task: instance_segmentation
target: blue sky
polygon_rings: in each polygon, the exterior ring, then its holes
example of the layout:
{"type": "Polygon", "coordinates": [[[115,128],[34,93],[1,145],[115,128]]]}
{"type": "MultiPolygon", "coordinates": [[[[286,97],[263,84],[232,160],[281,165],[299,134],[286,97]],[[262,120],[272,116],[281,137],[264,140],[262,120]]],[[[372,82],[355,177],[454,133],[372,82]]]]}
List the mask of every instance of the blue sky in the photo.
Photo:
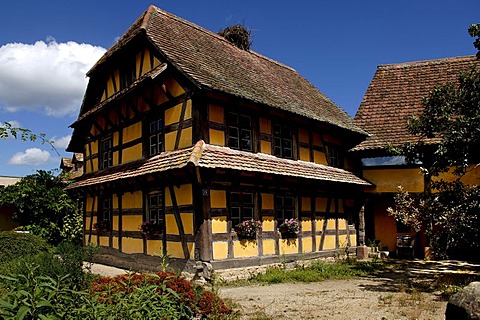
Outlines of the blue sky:
{"type": "MultiPolygon", "coordinates": [[[[473,39],[468,36],[467,29],[471,23],[480,23],[480,0],[446,1],[442,0],[402,1],[382,0],[332,1],[273,1],[177,0],[147,1],[108,0],[60,1],[16,0],[0,2],[0,122],[17,123],[36,132],[45,132],[48,138],[54,140],[62,156],[70,156],[63,151],[72,131],[68,127],[77,117],[87,79],[83,76],[103,52],[110,47],[137,18],[152,4],[215,32],[231,24],[243,23],[252,30],[253,50],[293,67],[353,117],[378,65],[474,54],[473,39]]],[[[33,173],[38,169],[57,169],[61,158],[47,146],[36,143],[27,143],[12,139],[0,140],[0,175],[21,176],[33,173]]]]}

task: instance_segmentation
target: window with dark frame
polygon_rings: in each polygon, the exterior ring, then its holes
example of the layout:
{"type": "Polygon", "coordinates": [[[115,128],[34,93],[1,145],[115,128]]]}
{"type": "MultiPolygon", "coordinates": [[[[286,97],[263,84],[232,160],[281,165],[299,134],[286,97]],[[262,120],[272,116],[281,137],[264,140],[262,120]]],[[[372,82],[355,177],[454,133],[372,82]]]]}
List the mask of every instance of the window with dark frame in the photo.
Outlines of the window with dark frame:
{"type": "Polygon", "coordinates": [[[230,218],[232,222],[232,227],[234,227],[245,220],[249,220],[254,218],[254,197],[253,193],[237,192],[230,192],[230,218]]]}
{"type": "Polygon", "coordinates": [[[112,219],[112,199],[110,196],[106,197],[101,198],[100,203],[101,207],[99,213],[98,220],[101,221],[109,221],[109,223],[112,219]]]}
{"type": "Polygon", "coordinates": [[[292,131],[289,127],[278,124],[274,124],[273,127],[274,154],[275,156],[284,158],[293,159],[293,136],[292,131]]]}
{"type": "Polygon", "coordinates": [[[275,196],[275,218],[277,222],[277,226],[282,224],[286,219],[290,219],[295,218],[295,201],[294,197],[288,196],[275,196]]]}
{"type": "Polygon", "coordinates": [[[150,156],[160,154],[164,149],[164,141],[163,143],[164,138],[163,131],[164,133],[163,119],[156,119],[148,122],[148,155],[150,156]]]}
{"type": "Polygon", "coordinates": [[[336,167],[340,167],[340,161],[338,149],[337,149],[334,147],[328,146],[328,162],[330,166],[336,167]]]}
{"type": "Polygon", "coordinates": [[[100,141],[100,163],[101,169],[104,169],[112,166],[113,164],[113,150],[112,152],[113,144],[113,140],[112,136],[110,136],[100,141]]]}
{"type": "Polygon", "coordinates": [[[156,192],[152,192],[147,195],[147,217],[146,222],[154,222],[158,225],[163,229],[164,223],[164,204],[163,193],[160,191],[156,192]]]}
{"type": "Polygon", "coordinates": [[[227,117],[228,133],[229,137],[228,146],[234,149],[248,151],[252,151],[252,124],[250,116],[243,115],[236,113],[228,112],[227,117]]]}
{"type": "Polygon", "coordinates": [[[130,85],[136,80],[136,63],[135,59],[131,59],[126,62],[124,60],[124,64],[120,71],[120,83],[121,89],[127,88],[130,85]]]}

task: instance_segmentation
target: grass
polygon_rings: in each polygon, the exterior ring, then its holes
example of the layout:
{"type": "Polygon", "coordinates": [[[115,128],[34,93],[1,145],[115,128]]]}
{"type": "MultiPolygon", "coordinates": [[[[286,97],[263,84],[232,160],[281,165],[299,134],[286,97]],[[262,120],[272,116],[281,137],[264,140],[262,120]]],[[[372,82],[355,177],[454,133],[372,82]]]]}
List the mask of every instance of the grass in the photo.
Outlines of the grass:
{"type": "Polygon", "coordinates": [[[364,276],[384,270],[386,266],[383,262],[373,261],[366,262],[354,261],[340,261],[333,263],[329,263],[322,261],[314,261],[309,267],[301,266],[289,270],[284,267],[274,267],[270,268],[264,273],[253,275],[247,280],[237,280],[227,285],[240,285],[260,283],[261,284],[270,284],[296,282],[316,282],[337,279],[347,279],[359,276],[364,276]]]}

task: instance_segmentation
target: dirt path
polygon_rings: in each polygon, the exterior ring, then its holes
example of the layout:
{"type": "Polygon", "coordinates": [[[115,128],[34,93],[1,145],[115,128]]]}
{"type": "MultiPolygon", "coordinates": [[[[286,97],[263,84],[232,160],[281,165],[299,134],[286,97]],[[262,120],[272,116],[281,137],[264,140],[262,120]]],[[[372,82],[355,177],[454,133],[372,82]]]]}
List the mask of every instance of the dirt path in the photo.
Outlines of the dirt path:
{"type": "Polygon", "coordinates": [[[443,319],[447,302],[442,299],[441,292],[438,288],[439,282],[446,281],[454,275],[466,275],[470,277],[478,277],[480,269],[478,265],[467,265],[456,262],[434,263],[425,263],[420,261],[399,264],[387,273],[377,277],[365,277],[346,280],[332,280],[315,283],[297,283],[225,288],[220,288],[220,297],[232,300],[242,314],[242,319],[377,319],[443,319]]]}

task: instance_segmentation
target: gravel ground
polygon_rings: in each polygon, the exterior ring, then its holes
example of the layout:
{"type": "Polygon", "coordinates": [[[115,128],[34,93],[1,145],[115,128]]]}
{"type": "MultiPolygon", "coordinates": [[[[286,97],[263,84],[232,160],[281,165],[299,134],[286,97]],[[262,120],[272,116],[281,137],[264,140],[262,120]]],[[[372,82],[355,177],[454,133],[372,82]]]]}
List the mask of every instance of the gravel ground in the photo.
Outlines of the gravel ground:
{"type": "MultiPolygon", "coordinates": [[[[378,276],[360,277],[347,280],[334,280],[312,283],[294,283],[267,285],[255,285],[240,287],[223,287],[219,289],[220,296],[230,302],[241,315],[241,319],[339,319],[376,319],[380,320],[403,319],[425,319],[438,320],[443,319],[447,302],[443,300],[439,288],[440,283],[450,284],[453,278],[463,277],[467,280],[480,279],[480,265],[456,261],[426,262],[419,260],[413,261],[396,261],[390,270],[378,276]]],[[[92,264],[90,269],[93,273],[105,276],[114,276],[127,273],[125,270],[100,264],[92,264]]]]}

